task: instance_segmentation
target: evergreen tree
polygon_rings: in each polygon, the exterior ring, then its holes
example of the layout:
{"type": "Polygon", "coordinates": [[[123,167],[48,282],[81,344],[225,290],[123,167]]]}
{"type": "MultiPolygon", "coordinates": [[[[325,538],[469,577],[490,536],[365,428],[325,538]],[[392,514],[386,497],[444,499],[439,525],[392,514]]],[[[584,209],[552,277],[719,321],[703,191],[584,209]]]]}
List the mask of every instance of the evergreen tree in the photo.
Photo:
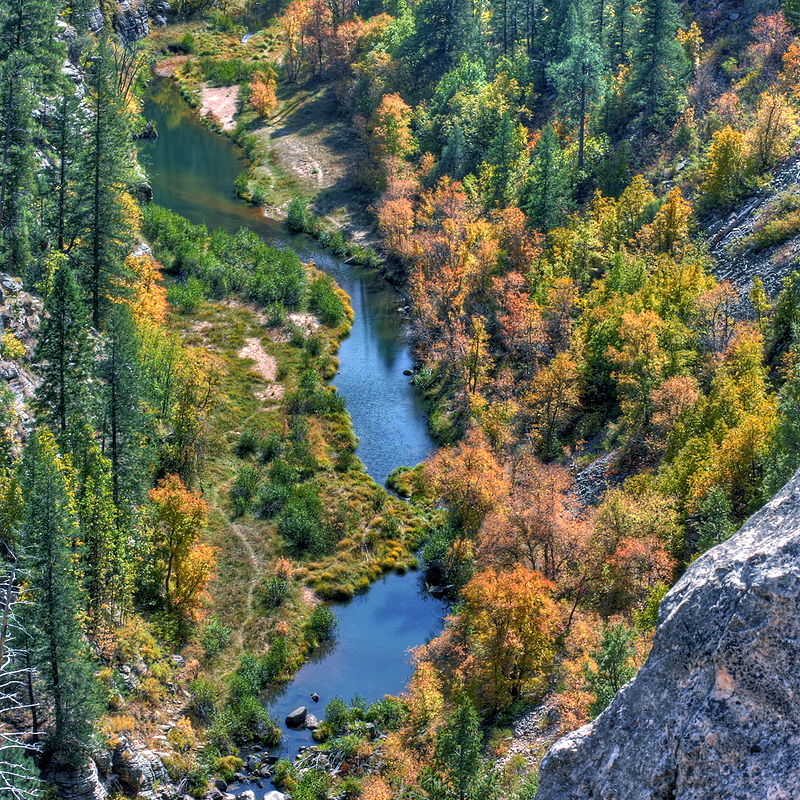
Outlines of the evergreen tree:
{"type": "Polygon", "coordinates": [[[104,357],[101,367],[101,373],[105,383],[105,407],[102,430],[104,451],[110,460],[113,480],[113,498],[116,505],[131,509],[140,502],[147,478],[146,457],[145,417],[142,411],[142,388],[144,384],[140,367],[139,350],[135,327],[129,307],[125,304],[118,304],[110,311],[104,357]]]}
{"type": "Polygon", "coordinates": [[[84,549],[83,570],[87,612],[90,626],[95,629],[105,623],[119,622],[128,607],[131,593],[130,561],[127,557],[125,537],[118,523],[118,516],[112,495],[111,465],[94,441],[91,429],[83,425],[82,446],[74,457],[76,482],[75,503],[84,549]]]}
{"type": "Polygon", "coordinates": [[[684,49],[676,38],[680,22],[677,0],[645,0],[642,4],[640,26],[633,50],[630,91],[643,113],[643,125],[648,126],[656,119],[667,121],[674,117],[679,109],[681,91],[689,75],[689,63],[684,49]]]}
{"type": "Polygon", "coordinates": [[[560,224],[569,206],[570,194],[564,159],[558,139],[552,127],[547,124],[535,149],[525,186],[523,190],[522,205],[532,224],[536,229],[546,232],[560,224]]]}
{"type": "Polygon", "coordinates": [[[45,428],[39,428],[30,438],[23,461],[22,480],[25,502],[22,526],[23,566],[29,576],[25,618],[30,637],[33,663],[44,695],[50,707],[52,722],[48,735],[47,745],[55,763],[81,763],[90,743],[97,712],[96,687],[80,624],[82,601],[73,561],[80,535],[68,486],[67,468],[58,453],[54,437],[45,428]]]}
{"type": "Polygon", "coordinates": [[[630,30],[632,22],[631,0],[611,0],[613,15],[609,45],[611,64],[616,67],[627,62],[627,51],[630,44],[630,30]]]}
{"type": "Polygon", "coordinates": [[[634,676],[636,671],[631,662],[634,652],[632,631],[625,625],[621,623],[605,627],[599,648],[591,654],[597,665],[597,668],[586,668],[585,675],[587,685],[594,695],[594,699],[590,707],[590,712],[593,717],[599,715],[608,705],[619,690],[634,676]]]}
{"type": "Polygon", "coordinates": [[[549,76],[555,86],[559,96],[560,105],[567,113],[571,121],[578,125],[578,169],[582,170],[584,166],[585,140],[587,119],[600,93],[603,67],[602,49],[596,34],[590,23],[587,6],[587,0],[573,0],[570,12],[570,31],[567,47],[567,55],[565,59],[548,70],[549,76]]]}
{"type": "Polygon", "coordinates": [[[55,5],[47,0],[8,0],[0,5],[0,258],[6,270],[15,273],[23,273],[27,268],[30,257],[29,237],[31,200],[34,184],[34,109],[55,75],[55,66],[59,59],[60,49],[55,39],[55,5]]]}
{"type": "Polygon", "coordinates": [[[41,326],[34,358],[42,383],[37,392],[37,402],[46,419],[57,431],[66,445],[70,424],[76,423],[90,413],[90,385],[93,353],[89,333],[89,321],[73,271],[64,262],[55,273],[53,287],[44,305],[45,317],[41,326]]]}
{"type": "Polygon", "coordinates": [[[408,43],[416,64],[416,70],[426,77],[435,79],[454,67],[462,53],[479,59],[483,54],[481,23],[482,11],[481,4],[466,0],[422,0],[414,11],[415,33],[408,43]]]}
{"type": "Polygon", "coordinates": [[[72,251],[79,233],[79,214],[81,198],[79,187],[80,174],[79,167],[83,139],[80,123],[80,97],[75,83],[65,77],[60,86],[60,94],[53,117],[53,125],[48,139],[54,153],[55,167],[48,176],[51,201],[48,210],[47,224],[59,250],[68,253],[72,251]]]}
{"type": "Polygon", "coordinates": [[[515,203],[519,195],[520,187],[520,179],[524,171],[524,161],[527,155],[526,142],[524,130],[511,114],[507,112],[502,116],[496,132],[489,145],[487,159],[480,167],[480,179],[484,205],[488,208],[504,207],[515,203]]]}
{"type": "Polygon", "coordinates": [[[431,800],[476,800],[489,796],[488,777],[482,775],[481,754],[483,737],[478,717],[473,703],[465,696],[460,701],[442,729],[437,733],[432,772],[427,776],[426,785],[431,800]]]}
{"type": "Polygon", "coordinates": [[[723,487],[715,486],[710,490],[708,495],[700,503],[698,508],[699,520],[697,525],[698,539],[695,553],[700,554],[712,547],[728,539],[735,532],[736,527],[733,523],[733,509],[729,498],[723,487]]]}
{"type": "Polygon", "coordinates": [[[87,99],[89,110],[88,139],[81,160],[81,196],[84,202],[82,213],[84,243],[76,253],[82,283],[90,302],[93,326],[99,329],[109,302],[121,292],[121,279],[124,274],[124,259],[130,234],[125,218],[123,195],[129,175],[131,157],[128,118],[124,100],[119,91],[110,32],[104,29],[100,34],[92,58],[88,76],[87,99]]]}
{"type": "Polygon", "coordinates": [[[439,162],[439,168],[440,174],[446,174],[456,180],[463,178],[465,173],[466,153],[466,141],[463,129],[457,120],[451,128],[446,144],[442,152],[439,162]]]}

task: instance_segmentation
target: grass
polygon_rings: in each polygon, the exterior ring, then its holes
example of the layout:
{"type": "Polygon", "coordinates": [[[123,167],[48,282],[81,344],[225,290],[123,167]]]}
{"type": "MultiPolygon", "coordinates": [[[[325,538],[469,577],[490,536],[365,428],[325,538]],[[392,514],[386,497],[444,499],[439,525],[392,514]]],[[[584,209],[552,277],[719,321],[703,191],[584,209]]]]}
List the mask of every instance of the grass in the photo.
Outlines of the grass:
{"type": "MultiPolygon", "coordinates": [[[[273,441],[277,432],[286,448],[292,421],[284,402],[262,402],[255,394],[269,384],[252,370],[252,362],[237,355],[247,339],[258,338],[266,352],[277,360],[286,396],[298,390],[301,374],[311,366],[322,377],[335,371],[335,353],[340,338],[348,331],[352,313],[336,328],[319,327],[316,357],[290,339],[285,327],[267,328],[256,306],[234,301],[204,301],[192,315],[172,311],[171,326],[182,333],[186,344],[206,348],[220,360],[222,374],[218,400],[209,422],[206,461],[200,485],[210,506],[209,543],[217,548],[217,577],[211,586],[213,612],[232,632],[234,650],[260,652],[267,649],[276,625],[288,630],[298,665],[308,650],[301,631],[318,600],[344,600],[363,590],[389,570],[404,571],[416,567],[415,554],[437,512],[423,509],[392,496],[370,478],[356,458],[343,466],[339,455],[356,442],[347,413],[303,414],[303,437],[315,466],[305,482],[315,487],[321,500],[326,530],[332,532],[334,546],[327,552],[307,556],[293,552],[277,531],[276,518],[262,519],[252,509],[239,514],[232,505],[231,488],[245,465],[267,483],[271,465],[262,463],[260,448],[251,442],[273,441]],[[277,561],[288,558],[293,562],[287,599],[272,608],[259,601],[262,585],[274,572],[277,561]],[[241,446],[243,432],[247,432],[245,448],[241,446]]],[[[212,671],[231,663],[231,652],[210,659],[212,671]]]]}

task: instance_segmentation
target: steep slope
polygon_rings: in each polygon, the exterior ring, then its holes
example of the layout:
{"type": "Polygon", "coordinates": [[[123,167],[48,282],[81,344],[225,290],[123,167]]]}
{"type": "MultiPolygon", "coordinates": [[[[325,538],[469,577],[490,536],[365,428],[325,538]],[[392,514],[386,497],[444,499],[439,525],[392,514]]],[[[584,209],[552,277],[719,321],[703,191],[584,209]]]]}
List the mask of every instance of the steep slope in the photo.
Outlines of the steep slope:
{"type": "Polygon", "coordinates": [[[800,779],[800,531],[800,471],[777,496],[751,518],[733,538],[702,555],[663,599],[654,647],[646,664],[599,718],[555,743],[543,762],[538,800],[737,800],[796,798],[800,779]]]}

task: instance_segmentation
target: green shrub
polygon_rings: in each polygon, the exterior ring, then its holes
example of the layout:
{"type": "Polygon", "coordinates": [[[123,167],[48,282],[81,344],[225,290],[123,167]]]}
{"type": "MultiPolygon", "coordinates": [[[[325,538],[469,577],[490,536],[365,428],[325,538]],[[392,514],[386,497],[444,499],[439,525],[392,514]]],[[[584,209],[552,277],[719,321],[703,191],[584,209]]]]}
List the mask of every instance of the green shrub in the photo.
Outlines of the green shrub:
{"type": "Polygon", "coordinates": [[[305,201],[298,197],[294,197],[289,203],[287,211],[287,224],[290,230],[296,232],[307,232],[308,213],[305,201]]]}
{"type": "Polygon", "coordinates": [[[198,678],[189,684],[189,690],[191,698],[187,707],[188,712],[201,721],[206,722],[212,718],[217,700],[219,699],[219,694],[215,687],[206,680],[198,678]]]}
{"type": "Polygon", "coordinates": [[[334,613],[328,606],[320,605],[314,608],[306,624],[305,637],[307,642],[313,647],[329,642],[334,638],[336,629],[338,622],[334,613]]]}
{"type": "Polygon", "coordinates": [[[282,453],[283,444],[281,436],[275,432],[267,436],[261,443],[259,451],[259,458],[264,463],[268,463],[273,461],[282,453]]]}
{"type": "Polygon", "coordinates": [[[280,607],[287,598],[289,587],[289,581],[285,576],[279,575],[274,575],[266,578],[259,587],[258,594],[261,605],[267,609],[272,609],[280,607]]]}
{"type": "Polygon", "coordinates": [[[217,86],[228,86],[245,83],[251,80],[255,69],[255,65],[238,58],[224,59],[213,57],[200,58],[199,63],[203,79],[217,86]]]}
{"type": "Polygon", "coordinates": [[[241,433],[235,447],[235,454],[241,458],[244,458],[255,453],[259,447],[259,438],[255,431],[248,429],[241,433]]]}
{"type": "Polygon", "coordinates": [[[202,633],[201,642],[206,657],[211,658],[227,648],[230,642],[231,631],[215,616],[211,616],[202,633]]]}
{"type": "Polygon", "coordinates": [[[315,313],[322,323],[330,327],[336,327],[342,324],[347,318],[347,309],[344,301],[336,289],[336,285],[330,276],[324,275],[313,280],[309,288],[308,305],[310,310],[315,313]]]}
{"type": "Polygon", "coordinates": [[[203,282],[197,278],[190,276],[185,282],[181,282],[170,285],[168,291],[168,299],[170,303],[182,313],[190,314],[196,311],[205,299],[207,294],[207,288],[203,282]]]}
{"type": "Polygon", "coordinates": [[[231,487],[230,494],[231,501],[235,515],[239,516],[250,510],[259,485],[260,479],[258,469],[246,463],[238,472],[231,487]]]}
{"type": "Polygon", "coordinates": [[[318,488],[312,484],[305,484],[294,487],[280,513],[277,523],[278,532],[284,539],[292,552],[296,555],[320,556],[330,552],[335,542],[332,536],[324,524],[324,515],[318,488]]]}

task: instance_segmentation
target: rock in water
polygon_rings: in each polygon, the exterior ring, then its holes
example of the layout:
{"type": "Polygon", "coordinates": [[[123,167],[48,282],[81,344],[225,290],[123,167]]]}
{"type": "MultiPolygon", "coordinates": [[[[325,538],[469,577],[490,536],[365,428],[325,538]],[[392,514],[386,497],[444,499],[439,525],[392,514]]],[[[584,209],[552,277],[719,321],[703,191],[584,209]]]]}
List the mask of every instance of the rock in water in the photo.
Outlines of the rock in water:
{"type": "Polygon", "coordinates": [[[797,702],[800,685],[800,470],[789,483],[732,538],[704,554],[688,570],[662,601],[654,644],[646,664],[596,720],[556,742],[541,765],[538,800],[770,800],[796,799],[800,780],[800,715],[797,702]]]}
{"type": "Polygon", "coordinates": [[[301,706],[286,716],[285,722],[286,726],[293,729],[300,729],[304,726],[307,714],[307,709],[305,706],[301,706]]]}

